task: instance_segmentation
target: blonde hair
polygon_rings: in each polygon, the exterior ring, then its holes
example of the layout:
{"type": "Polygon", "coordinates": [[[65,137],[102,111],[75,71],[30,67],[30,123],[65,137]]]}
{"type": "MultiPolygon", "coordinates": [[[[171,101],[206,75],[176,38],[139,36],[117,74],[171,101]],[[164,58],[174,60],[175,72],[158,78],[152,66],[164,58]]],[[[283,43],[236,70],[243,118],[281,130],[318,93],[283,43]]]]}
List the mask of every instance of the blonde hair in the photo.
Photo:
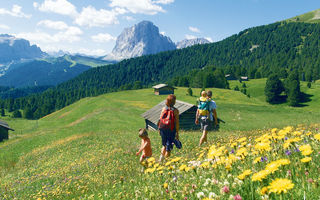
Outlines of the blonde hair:
{"type": "Polygon", "coordinates": [[[147,137],[148,135],[148,134],[145,128],[141,128],[140,130],[139,128],[139,137],[147,137]]]}
{"type": "Polygon", "coordinates": [[[202,97],[207,97],[207,92],[206,91],[202,91],[201,94],[202,97]]]}

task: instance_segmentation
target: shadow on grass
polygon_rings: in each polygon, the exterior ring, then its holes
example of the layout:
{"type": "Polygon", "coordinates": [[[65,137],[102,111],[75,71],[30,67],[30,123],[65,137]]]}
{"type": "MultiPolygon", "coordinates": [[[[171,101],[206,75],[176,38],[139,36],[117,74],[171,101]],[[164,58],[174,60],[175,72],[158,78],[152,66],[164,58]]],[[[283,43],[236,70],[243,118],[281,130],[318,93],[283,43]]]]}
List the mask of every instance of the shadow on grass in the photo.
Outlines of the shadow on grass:
{"type": "Polygon", "coordinates": [[[304,93],[305,92],[301,92],[300,101],[298,105],[295,107],[305,107],[309,105],[303,104],[309,102],[311,101],[311,97],[315,95],[313,95],[304,93]]]}
{"type": "Polygon", "coordinates": [[[279,96],[277,100],[274,102],[272,102],[273,105],[282,104],[287,102],[287,95],[282,95],[280,96],[279,96]]]}

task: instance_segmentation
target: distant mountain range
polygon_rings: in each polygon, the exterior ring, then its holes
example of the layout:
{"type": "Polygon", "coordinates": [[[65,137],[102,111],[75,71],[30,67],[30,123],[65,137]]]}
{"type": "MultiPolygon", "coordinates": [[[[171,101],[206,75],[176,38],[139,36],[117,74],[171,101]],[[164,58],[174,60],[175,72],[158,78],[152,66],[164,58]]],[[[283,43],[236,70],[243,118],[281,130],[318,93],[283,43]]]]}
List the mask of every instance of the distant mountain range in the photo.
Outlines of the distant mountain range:
{"type": "Polygon", "coordinates": [[[186,39],[181,41],[176,44],[176,48],[179,49],[180,49],[188,47],[199,44],[206,44],[211,42],[204,38],[196,38],[194,39],[186,39]]]}
{"type": "Polygon", "coordinates": [[[12,62],[13,61],[18,61],[22,59],[30,59],[41,58],[47,55],[44,51],[43,53],[40,48],[35,45],[30,45],[30,43],[28,40],[15,38],[16,37],[6,34],[0,34],[0,63],[12,62]]]}
{"type": "Polygon", "coordinates": [[[168,37],[163,35],[159,33],[159,28],[149,21],[143,21],[129,28],[124,29],[121,34],[117,37],[116,44],[111,53],[104,57],[103,59],[108,60],[121,60],[140,56],[144,55],[155,54],[160,52],[178,49],[188,47],[197,44],[202,44],[209,43],[209,41],[203,38],[199,38],[188,40],[184,40],[176,44],[168,37]]]}
{"type": "Polygon", "coordinates": [[[58,84],[68,80],[93,67],[95,67],[110,64],[110,62],[105,61],[89,57],[81,56],[76,56],[66,55],[61,57],[56,58],[52,57],[48,57],[43,59],[39,59],[31,60],[23,62],[17,62],[9,65],[7,70],[5,74],[0,77],[0,86],[18,87],[22,87],[45,86],[54,86],[58,84]]]}

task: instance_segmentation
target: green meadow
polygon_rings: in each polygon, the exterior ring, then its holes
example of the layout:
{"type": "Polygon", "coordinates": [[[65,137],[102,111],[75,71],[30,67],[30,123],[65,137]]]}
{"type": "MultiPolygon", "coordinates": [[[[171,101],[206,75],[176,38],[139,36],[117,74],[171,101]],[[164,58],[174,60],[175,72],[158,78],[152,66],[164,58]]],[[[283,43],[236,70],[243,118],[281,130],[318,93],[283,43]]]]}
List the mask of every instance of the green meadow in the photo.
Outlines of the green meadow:
{"type": "MultiPolygon", "coordinates": [[[[160,190],[167,177],[159,175],[150,179],[147,175],[141,172],[141,166],[135,153],[139,149],[140,141],[137,130],[146,126],[141,114],[166,98],[166,96],[155,96],[152,89],[142,89],[105,94],[97,97],[85,98],[65,108],[38,120],[12,119],[8,117],[3,118],[15,131],[10,133],[10,139],[0,143],[0,199],[142,199],[166,199],[178,197],[165,190],[160,190]],[[150,185],[150,180],[161,187],[153,191],[150,185]]],[[[258,79],[245,82],[249,97],[232,89],[237,85],[242,89],[242,84],[237,81],[230,81],[230,90],[213,88],[213,98],[217,104],[218,117],[227,122],[220,125],[220,131],[209,133],[209,143],[199,149],[198,144],[201,135],[200,131],[181,131],[180,136],[184,148],[180,150],[174,149],[172,157],[194,158],[198,156],[201,151],[208,150],[209,145],[217,142],[222,143],[226,141],[228,137],[238,138],[255,136],[268,129],[302,125],[308,127],[320,122],[320,82],[312,83],[311,88],[307,88],[307,83],[301,82],[301,90],[310,97],[307,101],[303,102],[300,107],[289,107],[286,103],[278,105],[270,105],[265,102],[264,91],[265,79],[258,79]]],[[[193,97],[187,95],[187,88],[178,88],[175,92],[178,100],[195,104],[201,89],[193,89],[193,97]]],[[[149,132],[154,156],[157,160],[160,154],[161,142],[158,132],[149,132]]],[[[202,191],[198,185],[194,194],[189,194],[189,199],[195,198],[197,190],[202,191]]]]}

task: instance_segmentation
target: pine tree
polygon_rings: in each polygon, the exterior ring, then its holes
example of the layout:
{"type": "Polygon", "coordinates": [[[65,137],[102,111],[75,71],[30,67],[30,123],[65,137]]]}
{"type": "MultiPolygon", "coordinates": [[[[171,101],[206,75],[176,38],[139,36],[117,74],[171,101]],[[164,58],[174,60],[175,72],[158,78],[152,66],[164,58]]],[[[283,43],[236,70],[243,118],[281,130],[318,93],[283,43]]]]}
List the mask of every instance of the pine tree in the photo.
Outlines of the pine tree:
{"type": "Polygon", "coordinates": [[[300,86],[299,75],[297,71],[298,70],[295,70],[291,72],[285,82],[285,87],[286,93],[288,97],[288,102],[290,106],[298,106],[300,99],[301,94],[300,90],[300,86]]]}
{"type": "Polygon", "coordinates": [[[266,84],[264,92],[266,97],[266,101],[271,104],[279,103],[281,99],[280,100],[280,95],[284,90],[283,84],[279,78],[276,74],[271,74],[268,78],[266,82],[266,84]]]}
{"type": "Polygon", "coordinates": [[[191,88],[189,87],[187,91],[188,95],[191,96],[193,95],[193,92],[191,88]]]}
{"type": "Polygon", "coordinates": [[[21,118],[22,116],[21,112],[19,110],[15,110],[12,115],[13,118],[21,118]]]}
{"type": "Polygon", "coordinates": [[[33,119],[33,114],[32,110],[28,107],[24,110],[23,117],[24,118],[29,119],[33,119]]]}
{"type": "Polygon", "coordinates": [[[5,112],[4,108],[1,108],[1,116],[4,117],[5,116],[5,112]]]}

